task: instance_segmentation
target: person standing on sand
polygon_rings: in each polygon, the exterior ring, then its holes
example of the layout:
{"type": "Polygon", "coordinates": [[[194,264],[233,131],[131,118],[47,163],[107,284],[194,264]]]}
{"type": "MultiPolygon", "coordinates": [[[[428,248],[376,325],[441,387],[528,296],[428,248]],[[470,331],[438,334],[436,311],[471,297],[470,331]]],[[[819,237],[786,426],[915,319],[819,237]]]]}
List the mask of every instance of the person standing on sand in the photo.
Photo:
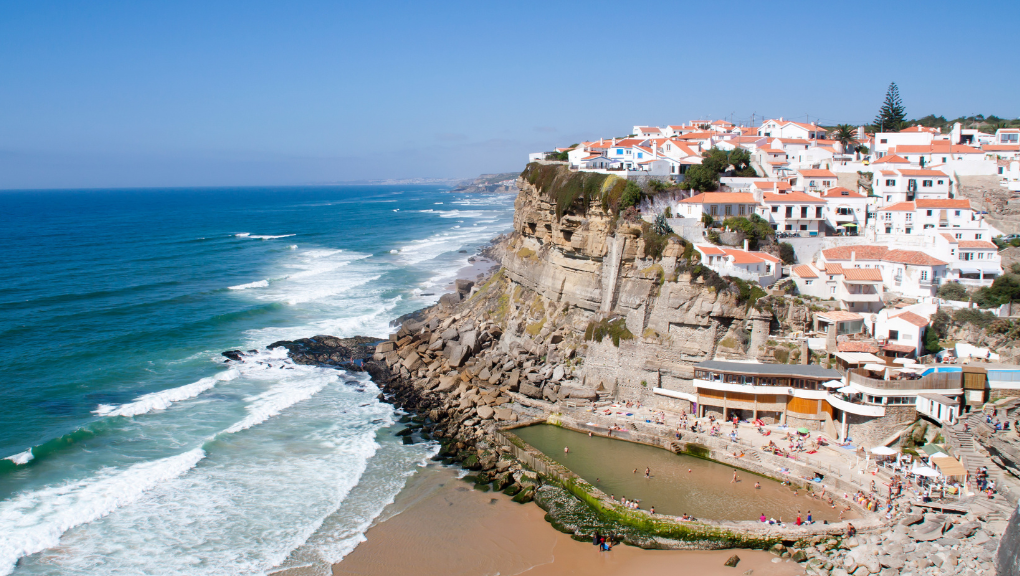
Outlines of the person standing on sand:
{"type": "Polygon", "coordinates": [[[645,479],[650,478],[650,468],[647,468],[646,466],[645,475],[645,479]]]}
{"type": "Polygon", "coordinates": [[[566,454],[569,453],[569,447],[565,447],[564,449],[564,453],[566,454]]]}
{"type": "Polygon", "coordinates": [[[736,470],[734,470],[733,473],[733,477],[731,481],[731,483],[735,483],[738,482],[738,478],[736,470]]]}

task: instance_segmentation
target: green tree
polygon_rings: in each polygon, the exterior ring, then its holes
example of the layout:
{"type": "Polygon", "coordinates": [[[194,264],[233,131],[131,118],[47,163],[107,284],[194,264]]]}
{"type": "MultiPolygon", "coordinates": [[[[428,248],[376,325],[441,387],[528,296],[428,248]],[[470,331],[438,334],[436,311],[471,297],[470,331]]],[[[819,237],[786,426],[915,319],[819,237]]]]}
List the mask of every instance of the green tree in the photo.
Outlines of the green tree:
{"type": "Polygon", "coordinates": [[[990,287],[985,287],[978,290],[973,294],[973,301],[977,303],[979,307],[984,308],[996,307],[1014,300],[1020,300],[1020,276],[1009,273],[1003,275],[996,279],[990,287]]]}
{"type": "Polygon", "coordinates": [[[940,308],[931,318],[931,329],[940,339],[944,339],[949,336],[949,331],[952,321],[952,316],[940,308]]]}
{"type": "Polygon", "coordinates": [[[632,181],[628,181],[626,184],[620,200],[619,207],[621,211],[629,207],[637,205],[640,201],[642,192],[639,186],[632,181]]]}
{"type": "Polygon", "coordinates": [[[764,218],[756,214],[752,214],[749,218],[741,217],[735,217],[727,218],[723,223],[726,228],[742,232],[748,238],[748,246],[750,250],[756,250],[761,246],[768,243],[770,237],[774,236],[775,232],[764,218]]]}
{"type": "Polygon", "coordinates": [[[679,186],[683,189],[692,190],[700,192],[717,190],[719,185],[718,173],[708,166],[702,165],[692,165],[684,175],[684,179],[679,186]]]}
{"type": "Polygon", "coordinates": [[[791,265],[796,262],[796,257],[795,250],[792,244],[787,242],[784,242],[779,244],[780,251],[779,255],[784,264],[791,265]]]}
{"type": "Polygon", "coordinates": [[[714,223],[714,218],[707,212],[703,212],[701,219],[703,224],[707,227],[711,227],[714,223]]]}
{"type": "Polygon", "coordinates": [[[967,301],[969,297],[967,289],[963,285],[958,282],[947,282],[938,288],[938,296],[943,299],[957,301],[967,301]]]}
{"type": "Polygon", "coordinates": [[[898,87],[894,81],[888,87],[885,99],[874,122],[880,131],[891,132],[899,131],[901,125],[906,118],[905,109],[899,94],[898,87]]]}
{"type": "Polygon", "coordinates": [[[728,162],[734,169],[734,175],[741,177],[754,177],[758,176],[755,170],[751,166],[751,156],[748,150],[738,147],[731,151],[728,156],[728,162]]]}
{"type": "Polygon", "coordinates": [[[943,350],[935,330],[931,328],[927,328],[924,334],[924,341],[923,343],[925,351],[929,354],[937,353],[943,350]]]}
{"type": "Polygon", "coordinates": [[[854,149],[854,144],[856,144],[856,129],[852,126],[848,124],[840,124],[835,127],[833,135],[833,139],[840,143],[844,153],[848,153],[854,149]]]}

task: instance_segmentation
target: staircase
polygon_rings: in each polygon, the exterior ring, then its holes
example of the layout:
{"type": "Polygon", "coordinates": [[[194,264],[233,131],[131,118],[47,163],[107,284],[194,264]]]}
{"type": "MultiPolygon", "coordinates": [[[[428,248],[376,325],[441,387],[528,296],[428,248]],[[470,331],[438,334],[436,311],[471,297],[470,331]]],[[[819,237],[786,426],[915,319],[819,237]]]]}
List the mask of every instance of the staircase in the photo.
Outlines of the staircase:
{"type": "MultiPolygon", "coordinates": [[[[1006,472],[989,458],[987,451],[973,438],[979,429],[987,426],[982,412],[973,412],[965,417],[957,426],[944,426],[942,430],[948,444],[970,475],[974,477],[979,467],[986,467],[988,471],[988,477],[995,482],[997,490],[1010,502],[1015,502],[1020,494],[1020,488],[1006,472]],[[964,433],[963,422],[967,423],[971,431],[964,433]]],[[[991,504],[986,499],[981,502],[991,504]]]]}

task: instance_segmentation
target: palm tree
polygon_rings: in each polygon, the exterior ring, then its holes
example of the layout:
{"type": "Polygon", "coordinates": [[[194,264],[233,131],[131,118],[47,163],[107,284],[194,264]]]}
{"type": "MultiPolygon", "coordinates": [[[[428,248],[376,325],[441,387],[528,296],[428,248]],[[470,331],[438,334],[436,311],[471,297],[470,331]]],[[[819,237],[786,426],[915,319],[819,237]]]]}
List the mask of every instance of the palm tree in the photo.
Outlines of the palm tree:
{"type": "Polygon", "coordinates": [[[833,139],[840,143],[844,154],[849,152],[853,147],[852,145],[856,143],[856,129],[852,126],[848,124],[840,124],[835,127],[833,139]]]}

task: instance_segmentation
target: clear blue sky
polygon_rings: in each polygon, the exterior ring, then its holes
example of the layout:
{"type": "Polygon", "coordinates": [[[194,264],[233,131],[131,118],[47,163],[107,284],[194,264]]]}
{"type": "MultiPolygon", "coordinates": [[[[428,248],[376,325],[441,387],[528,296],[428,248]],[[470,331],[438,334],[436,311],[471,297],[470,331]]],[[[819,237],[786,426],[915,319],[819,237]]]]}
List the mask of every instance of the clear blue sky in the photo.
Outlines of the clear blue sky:
{"type": "Polygon", "coordinates": [[[469,2],[184,2],[46,2],[0,2],[0,188],[265,185],[318,183],[381,178],[472,176],[481,172],[521,170],[528,153],[589,138],[627,134],[632,125],[678,123],[697,118],[733,117],[737,122],[765,116],[857,123],[873,119],[890,81],[897,81],[909,116],[977,114],[1020,115],[1020,79],[1016,66],[1020,2],[650,2],[469,2]]]}

